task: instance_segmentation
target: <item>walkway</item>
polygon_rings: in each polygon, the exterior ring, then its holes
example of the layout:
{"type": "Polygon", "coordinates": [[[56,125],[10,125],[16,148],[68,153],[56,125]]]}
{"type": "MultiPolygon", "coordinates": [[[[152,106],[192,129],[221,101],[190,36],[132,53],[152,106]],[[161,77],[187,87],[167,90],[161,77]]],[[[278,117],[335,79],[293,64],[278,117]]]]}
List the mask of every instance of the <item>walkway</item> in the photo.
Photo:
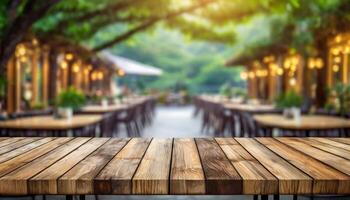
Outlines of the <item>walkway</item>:
{"type": "Polygon", "coordinates": [[[204,135],[200,133],[200,118],[193,118],[194,107],[190,106],[177,106],[165,107],[161,106],[156,109],[156,115],[154,120],[151,126],[146,128],[143,132],[142,137],[155,137],[159,138],[178,137],[203,137],[204,135]]]}

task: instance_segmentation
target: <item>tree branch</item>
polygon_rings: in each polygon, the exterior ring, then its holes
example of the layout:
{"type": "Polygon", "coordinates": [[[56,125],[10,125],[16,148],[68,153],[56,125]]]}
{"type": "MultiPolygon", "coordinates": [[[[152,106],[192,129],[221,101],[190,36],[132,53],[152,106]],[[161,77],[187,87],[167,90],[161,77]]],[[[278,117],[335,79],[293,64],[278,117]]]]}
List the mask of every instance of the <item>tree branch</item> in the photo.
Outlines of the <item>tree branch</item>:
{"type": "Polygon", "coordinates": [[[3,73],[6,67],[7,62],[14,52],[17,44],[22,41],[23,38],[32,25],[39,19],[44,16],[49,9],[61,0],[30,0],[25,6],[23,12],[14,19],[7,29],[0,43],[0,73],[3,73]]]}
{"type": "Polygon", "coordinates": [[[180,10],[169,13],[164,16],[161,16],[153,17],[144,22],[137,26],[131,29],[111,40],[92,49],[96,52],[110,47],[127,39],[132,36],[136,33],[140,31],[144,30],[150,27],[156,23],[163,20],[170,19],[185,13],[191,12],[197,9],[205,6],[215,1],[213,0],[203,0],[198,4],[191,6],[187,8],[180,9],[180,10]]]}
{"type": "MultiPolygon", "coordinates": [[[[135,3],[136,0],[132,1],[130,0],[128,1],[120,2],[107,6],[106,7],[87,12],[79,15],[75,15],[69,18],[63,20],[58,23],[52,31],[50,31],[50,34],[59,32],[64,29],[68,25],[71,20],[74,21],[76,21],[76,23],[82,23],[82,22],[90,20],[98,15],[100,16],[104,16],[108,17],[111,13],[114,13],[128,7],[129,6],[135,3]]],[[[142,0],[138,0],[136,1],[140,1],[142,0]]]]}

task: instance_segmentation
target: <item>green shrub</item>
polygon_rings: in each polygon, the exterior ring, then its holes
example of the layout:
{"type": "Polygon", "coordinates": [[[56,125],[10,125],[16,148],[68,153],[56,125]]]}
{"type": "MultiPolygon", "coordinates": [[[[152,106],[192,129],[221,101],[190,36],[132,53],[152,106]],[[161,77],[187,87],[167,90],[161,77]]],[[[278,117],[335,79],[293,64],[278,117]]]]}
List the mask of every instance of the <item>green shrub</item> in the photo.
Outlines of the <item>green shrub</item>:
{"type": "Polygon", "coordinates": [[[231,85],[227,83],[223,84],[220,88],[219,94],[226,97],[231,98],[232,96],[232,92],[231,85]]]}
{"type": "Polygon", "coordinates": [[[6,95],[6,89],[7,81],[5,76],[4,75],[0,75],[0,99],[3,99],[6,95]]]}
{"type": "Polygon", "coordinates": [[[86,99],[83,93],[80,92],[73,87],[69,87],[68,89],[61,92],[60,93],[57,98],[56,104],[58,107],[67,108],[78,109],[83,106],[85,105],[86,99]]]}
{"type": "MultiPolygon", "coordinates": [[[[332,104],[333,107],[339,114],[344,115],[350,111],[350,85],[346,85],[342,83],[337,83],[329,90],[328,94],[328,98],[331,99],[335,100],[332,104]]],[[[328,104],[331,104],[329,101],[328,104]]]]}
{"type": "Polygon", "coordinates": [[[283,108],[301,107],[302,103],[302,97],[295,92],[294,90],[290,90],[278,96],[275,101],[276,107],[278,108],[285,109],[283,108]]]}

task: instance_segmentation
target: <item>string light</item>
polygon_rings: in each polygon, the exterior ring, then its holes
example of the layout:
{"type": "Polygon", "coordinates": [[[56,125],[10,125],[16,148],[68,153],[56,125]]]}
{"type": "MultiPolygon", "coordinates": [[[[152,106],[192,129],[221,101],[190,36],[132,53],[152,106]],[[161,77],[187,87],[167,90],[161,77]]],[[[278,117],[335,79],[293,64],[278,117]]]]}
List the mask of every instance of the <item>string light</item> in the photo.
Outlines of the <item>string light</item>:
{"type": "Polygon", "coordinates": [[[241,71],[240,76],[242,80],[247,80],[248,76],[247,72],[242,72],[241,71]]]}
{"type": "Polygon", "coordinates": [[[248,77],[251,79],[255,78],[255,76],[254,71],[253,73],[252,71],[248,73],[248,77]]]}
{"type": "Polygon", "coordinates": [[[295,78],[291,78],[289,81],[289,83],[291,86],[295,86],[296,84],[296,79],[295,78]]]}
{"type": "Polygon", "coordinates": [[[73,64],[73,69],[72,69],[74,73],[78,73],[80,70],[80,68],[78,64],[76,63],[73,64]]]}
{"type": "Polygon", "coordinates": [[[17,45],[16,51],[16,55],[17,57],[24,56],[26,53],[26,49],[24,45],[22,44],[18,44],[20,45],[17,45]]]}
{"type": "Polygon", "coordinates": [[[338,72],[339,70],[339,65],[334,65],[333,64],[332,69],[334,72],[338,72]]]}
{"type": "Polygon", "coordinates": [[[341,62],[341,58],[342,57],[338,56],[334,58],[334,62],[336,63],[340,63],[341,62]]]}
{"type": "Polygon", "coordinates": [[[97,77],[99,80],[102,80],[104,75],[103,72],[98,72],[97,77]]]}
{"type": "Polygon", "coordinates": [[[279,76],[283,75],[283,71],[284,72],[282,68],[278,68],[276,71],[278,75],[281,75],[279,76]]]}
{"type": "Polygon", "coordinates": [[[97,75],[96,72],[94,72],[91,74],[91,78],[93,81],[97,79],[97,75]]]}
{"type": "Polygon", "coordinates": [[[65,56],[66,60],[71,61],[74,57],[75,56],[71,53],[67,53],[65,56]]]}
{"type": "Polygon", "coordinates": [[[60,67],[63,69],[67,69],[68,65],[69,64],[65,61],[62,61],[60,67]]]}
{"type": "Polygon", "coordinates": [[[125,76],[125,71],[121,69],[118,69],[117,71],[117,75],[121,77],[124,76],[125,76]]]}

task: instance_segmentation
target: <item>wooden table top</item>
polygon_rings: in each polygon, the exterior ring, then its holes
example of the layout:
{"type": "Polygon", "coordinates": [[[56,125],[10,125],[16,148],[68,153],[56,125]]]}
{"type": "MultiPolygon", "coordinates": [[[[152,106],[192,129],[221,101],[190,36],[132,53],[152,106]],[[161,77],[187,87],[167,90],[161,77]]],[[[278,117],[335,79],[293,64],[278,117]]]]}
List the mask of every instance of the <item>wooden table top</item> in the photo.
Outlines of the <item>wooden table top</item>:
{"type": "Polygon", "coordinates": [[[0,138],[0,195],[55,194],[181,194],[211,194],[215,195],[224,194],[350,194],[350,138],[230,138],[162,139],[140,138],[71,138],[67,137],[53,138],[28,138],[0,138]]]}
{"type": "Polygon", "coordinates": [[[113,112],[126,109],[129,106],[126,104],[115,104],[106,106],[98,105],[91,105],[85,106],[79,110],[83,113],[88,113],[103,114],[109,112],[113,112]]]}
{"type": "Polygon", "coordinates": [[[0,121],[0,128],[15,129],[20,129],[43,130],[65,130],[74,128],[78,128],[90,125],[97,123],[102,120],[102,115],[73,115],[72,119],[71,120],[54,118],[53,116],[38,116],[21,118],[3,121],[0,121]]]}
{"type": "Polygon", "coordinates": [[[248,104],[230,103],[225,103],[224,105],[226,109],[242,111],[251,112],[271,111],[272,111],[276,110],[275,106],[271,105],[258,105],[248,104]]]}
{"type": "Polygon", "coordinates": [[[350,128],[350,120],[338,117],[329,116],[315,115],[302,115],[299,123],[292,119],[288,119],[284,117],[280,114],[264,114],[262,115],[253,115],[254,119],[257,123],[266,127],[270,127],[284,129],[307,130],[320,130],[331,129],[350,128]]]}

